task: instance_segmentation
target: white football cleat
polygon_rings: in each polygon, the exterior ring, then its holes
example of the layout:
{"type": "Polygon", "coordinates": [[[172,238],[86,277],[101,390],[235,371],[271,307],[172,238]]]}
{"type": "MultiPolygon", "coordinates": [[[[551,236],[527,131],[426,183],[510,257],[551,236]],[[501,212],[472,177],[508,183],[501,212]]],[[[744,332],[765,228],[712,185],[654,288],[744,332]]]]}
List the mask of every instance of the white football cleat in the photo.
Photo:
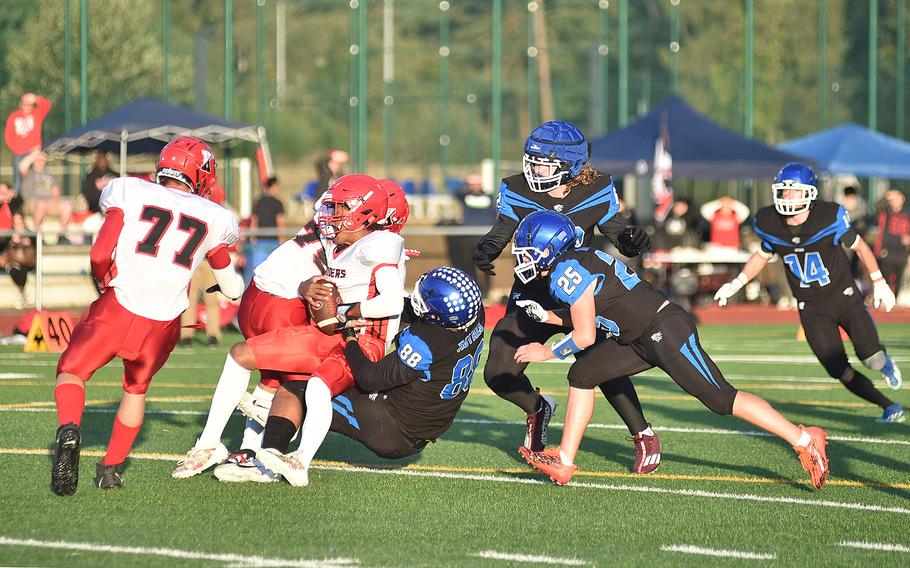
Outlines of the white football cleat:
{"type": "Polygon", "coordinates": [[[264,466],[256,457],[256,451],[242,449],[231,454],[224,463],[217,466],[214,470],[214,476],[219,480],[225,482],[255,482],[266,483],[279,481],[280,477],[264,466]]]}
{"type": "Polygon", "coordinates": [[[249,418],[264,427],[268,418],[270,406],[265,406],[250,393],[245,392],[242,397],[240,403],[238,403],[237,408],[245,417],[249,418]]]}
{"type": "Polygon", "coordinates": [[[210,448],[202,448],[194,446],[185,457],[178,461],[177,467],[173,470],[171,474],[173,478],[188,478],[197,475],[201,473],[210,467],[221,463],[227,458],[229,453],[227,449],[223,444],[219,443],[216,447],[210,448]]]}
{"type": "Polygon", "coordinates": [[[295,454],[282,454],[274,449],[268,448],[260,451],[257,455],[260,462],[267,468],[273,472],[282,476],[292,486],[308,486],[308,467],[302,463],[295,454]]]}

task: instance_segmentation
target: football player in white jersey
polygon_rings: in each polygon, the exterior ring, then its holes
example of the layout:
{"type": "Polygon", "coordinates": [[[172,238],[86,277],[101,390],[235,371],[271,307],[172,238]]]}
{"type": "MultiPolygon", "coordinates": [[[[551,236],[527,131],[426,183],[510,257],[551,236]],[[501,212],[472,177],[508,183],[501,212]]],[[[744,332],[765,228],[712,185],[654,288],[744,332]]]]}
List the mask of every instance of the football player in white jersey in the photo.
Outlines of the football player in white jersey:
{"type": "MultiPolygon", "coordinates": [[[[216,386],[204,429],[194,445],[171,473],[173,478],[187,478],[201,473],[209,467],[226,462],[216,468],[215,475],[219,480],[235,482],[251,481],[268,482],[276,479],[256,461],[256,452],[260,449],[264,420],[247,418],[240,450],[230,454],[220,439],[236,406],[245,414],[259,414],[267,416],[275,392],[285,374],[274,370],[261,370],[259,382],[251,395],[247,393],[250,377],[249,373],[233,373],[236,364],[229,354],[223,372],[216,386]]],[[[245,339],[288,326],[308,325],[309,321],[306,305],[298,296],[299,283],[322,273],[315,257],[324,254],[315,219],[305,225],[294,238],[283,243],[255,268],[253,278],[243,295],[238,314],[238,324],[245,339]]]]}
{"type": "Polygon", "coordinates": [[[163,148],[157,164],[157,184],[133,178],[115,178],[103,191],[99,202],[106,219],[91,250],[92,272],[104,291],[73,330],[69,346],[59,358],[54,396],[57,404],[58,427],[52,471],[52,489],[59,495],[72,495],[77,487],[81,440],[80,425],[85,402],[85,384],[94,372],[118,356],[124,361],[123,396],[105,456],[97,466],[96,485],[102,488],[121,487],[124,464],[143,422],[146,391],[153,376],[164,364],[179,339],[180,314],[189,306],[187,290],[192,273],[205,258],[210,264],[223,294],[232,299],[240,298],[244,283],[234,269],[227,249],[240,239],[236,220],[231,212],[205,198],[210,192],[216,179],[216,163],[206,143],[191,137],[178,137],[163,148]]]}

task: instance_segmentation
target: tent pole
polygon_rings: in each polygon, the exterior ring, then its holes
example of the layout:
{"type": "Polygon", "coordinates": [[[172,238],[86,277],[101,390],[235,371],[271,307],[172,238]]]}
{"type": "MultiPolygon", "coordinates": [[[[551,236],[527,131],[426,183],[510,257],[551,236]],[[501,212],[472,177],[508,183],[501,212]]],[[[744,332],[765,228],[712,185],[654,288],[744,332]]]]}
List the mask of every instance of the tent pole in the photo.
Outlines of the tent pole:
{"type": "Polygon", "coordinates": [[[126,129],[121,130],[120,151],[120,177],[126,177],[127,151],[128,133],[126,129]]]}

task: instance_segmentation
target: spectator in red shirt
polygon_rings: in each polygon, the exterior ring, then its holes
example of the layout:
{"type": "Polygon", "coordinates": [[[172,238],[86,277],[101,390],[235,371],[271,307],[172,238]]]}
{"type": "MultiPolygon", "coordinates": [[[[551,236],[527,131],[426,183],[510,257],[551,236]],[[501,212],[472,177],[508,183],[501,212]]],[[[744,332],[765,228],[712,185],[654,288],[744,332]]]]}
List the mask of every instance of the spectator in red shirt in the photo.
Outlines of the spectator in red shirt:
{"type": "Polygon", "coordinates": [[[5,127],[4,138],[6,144],[13,154],[13,169],[14,173],[13,186],[16,190],[20,190],[20,180],[19,163],[25,156],[42,149],[42,126],[45,118],[51,109],[52,103],[47,99],[33,93],[26,93],[20,98],[19,109],[13,112],[8,116],[5,127]]]}
{"type": "Polygon", "coordinates": [[[874,250],[881,272],[896,296],[899,294],[902,276],[907,265],[910,248],[910,209],[905,207],[906,199],[901,191],[893,189],[885,193],[886,204],[878,216],[878,235],[875,242],[874,250]]]}
{"type": "Polygon", "coordinates": [[[716,246],[740,248],[740,225],[749,217],[749,208],[744,204],[726,195],[716,200],[708,202],[701,207],[700,214],[710,223],[710,234],[709,243],[716,246]]]}

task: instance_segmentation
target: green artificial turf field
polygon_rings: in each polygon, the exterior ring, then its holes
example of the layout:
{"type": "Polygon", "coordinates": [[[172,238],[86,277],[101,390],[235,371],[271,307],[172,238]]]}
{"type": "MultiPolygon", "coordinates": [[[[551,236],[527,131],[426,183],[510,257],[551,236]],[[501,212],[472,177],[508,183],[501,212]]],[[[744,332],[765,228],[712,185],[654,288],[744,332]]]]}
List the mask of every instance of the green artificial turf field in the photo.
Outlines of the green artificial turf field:
{"type": "MultiPolygon", "coordinates": [[[[319,453],[307,488],[294,488],[284,484],[224,484],[208,473],[184,481],[169,476],[175,462],[195,442],[232,335],[217,351],[201,346],[176,350],[149,390],[148,414],[125,475],[125,488],[105,491],[92,487],[95,464],[106,445],[120,391],[120,364],[99,371],[88,385],[79,489],[74,497],[59,498],[49,490],[51,451],[56,424],[52,391],[56,356],[0,347],[0,565],[57,566],[133,565],[138,566],[533,566],[678,565],[682,563],[750,562],[775,559],[780,565],[861,565],[910,563],[910,423],[883,425],[872,420],[881,413],[826,376],[805,342],[796,342],[794,325],[708,326],[700,330],[703,346],[737,388],[762,395],[794,422],[826,428],[832,474],[823,492],[812,491],[792,449],[777,439],[758,435],[748,423],[712,414],[656,369],[634,379],[647,416],[661,436],[664,462],[655,474],[640,477],[628,473],[634,451],[616,414],[601,399],[577,460],[580,470],[570,486],[558,487],[527,467],[516,451],[525,430],[521,412],[486,389],[479,369],[470,394],[449,433],[418,456],[395,462],[381,460],[351,441],[331,433],[319,453]]],[[[551,444],[558,442],[567,390],[565,362],[531,365],[531,381],[561,402],[551,429],[551,444]]],[[[906,324],[880,325],[882,339],[910,382],[910,333],[906,324]]],[[[234,417],[224,439],[230,449],[239,443],[243,417],[234,417]]],[[[910,390],[884,393],[910,407],[910,390]]],[[[865,371],[879,385],[878,373],[865,371]]]]}

